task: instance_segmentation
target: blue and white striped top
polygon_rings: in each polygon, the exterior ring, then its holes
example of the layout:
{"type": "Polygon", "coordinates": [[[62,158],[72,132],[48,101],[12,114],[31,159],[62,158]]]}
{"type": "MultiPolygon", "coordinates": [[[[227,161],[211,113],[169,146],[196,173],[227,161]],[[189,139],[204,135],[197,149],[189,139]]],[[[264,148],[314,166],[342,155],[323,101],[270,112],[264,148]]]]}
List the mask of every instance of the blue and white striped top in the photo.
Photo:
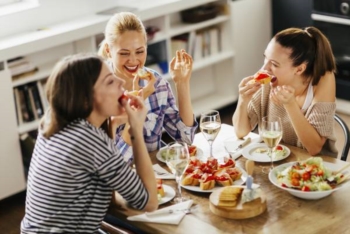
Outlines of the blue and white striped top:
{"type": "Polygon", "coordinates": [[[73,122],[47,140],[40,132],[36,143],[29,171],[27,187],[26,210],[21,225],[21,233],[93,233],[97,231],[110,203],[113,189],[119,192],[134,208],[143,209],[148,201],[149,195],[139,177],[124,161],[115,145],[113,140],[109,138],[103,130],[95,127],[85,120],[80,119],[73,122]]]}

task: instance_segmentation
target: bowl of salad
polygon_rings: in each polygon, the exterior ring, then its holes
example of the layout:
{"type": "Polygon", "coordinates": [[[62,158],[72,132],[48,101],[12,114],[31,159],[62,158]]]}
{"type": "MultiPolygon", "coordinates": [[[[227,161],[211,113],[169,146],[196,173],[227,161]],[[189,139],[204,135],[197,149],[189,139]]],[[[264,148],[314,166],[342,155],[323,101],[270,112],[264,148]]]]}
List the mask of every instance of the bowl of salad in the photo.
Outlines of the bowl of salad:
{"type": "Polygon", "coordinates": [[[345,171],[338,174],[334,173],[342,167],[333,163],[323,162],[322,157],[312,157],[304,161],[298,162],[291,162],[280,165],[274,168],[269,174],[269,179],[275,186],[288,192],[294,196],[304,199],[314,200],[323,198],[329,195],[335,191],[347,185],[349,181],[347,181],[350,171],[345,171]]]}

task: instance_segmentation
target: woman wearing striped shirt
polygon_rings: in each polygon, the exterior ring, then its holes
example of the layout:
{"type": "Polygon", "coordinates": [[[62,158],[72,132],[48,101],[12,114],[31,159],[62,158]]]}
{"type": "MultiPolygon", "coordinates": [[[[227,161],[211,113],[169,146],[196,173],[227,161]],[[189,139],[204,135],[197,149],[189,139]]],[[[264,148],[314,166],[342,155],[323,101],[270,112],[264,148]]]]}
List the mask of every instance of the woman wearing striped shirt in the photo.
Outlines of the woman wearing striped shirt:
{"type": "Polygon", "coordinates": [[[82,55],[76,55],[64,59],[57,64],[47,82],[47,96],[50,106],[50,110],[42,120],[29,171],[28,179],[25,217],[21,224],[21,233],[96,233],[110,203],[113,191],[117,191],[134,208],[147,211],[154,211],[158,205],[156,183],[150,159],[144,142],[142,130],[147,110],[140,97],[129,96],[129,101],[122,100],[120,104],[118,100],[123,94],[124,81],[116,77],[103,60],[96,56],[82,55]],[[136,173],[123,161],[119,151],[114,145],[113,134],[109,134],[111,128],[109,118],[123,114],[127,113],[135,158],[136,173]]]}
{"type": "MultiPolygon", "coordinates": [[[[161,145],[162,130],[164,129],[174,140],[186,142],[188,144],[192,144],[196,130],[198,125],[194,116],[191,102],[190,87],[190,80],[192,69],[192,57],[183,50],[177,52],[176,56],[170,63],[170,74],[174,82],[178,104],[168,81],[162,78],[160,74],[149,68],[145,68],[150,74],[151,80],[147,81],[134,75],[139,68],[143,68],[146,62],[147,52],[147,36],[146,31],[141,21],[135,14],[127,12],[121,12],[112,16],[106,26],[105,33],[105,39],[100,45],[99,55],[107,59],[113,68],[114,73],[125,81],[124,88],[129,91],[145,87],[152,85],[153,91],[145,100],[145,104],[148,109],[143,131],[147,148],[149,152],[159,149],[161,145]]],[[[116,130],[116,139],[117,145],[121,150],[125,160],[131,162],[133,159],[133,153],[132,148],[124,134],[124,130],[126,119],[119,119],[119,126],[116,130]]]]}

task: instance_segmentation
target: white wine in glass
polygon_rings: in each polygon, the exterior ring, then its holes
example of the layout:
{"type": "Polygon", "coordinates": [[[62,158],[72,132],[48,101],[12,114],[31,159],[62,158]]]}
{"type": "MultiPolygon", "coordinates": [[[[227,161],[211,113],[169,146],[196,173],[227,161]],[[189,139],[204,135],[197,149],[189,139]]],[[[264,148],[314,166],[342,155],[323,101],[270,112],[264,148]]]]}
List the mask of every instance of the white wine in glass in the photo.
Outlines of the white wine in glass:
{"type": "Polygon", "coordinates": [[[263,140],[267,146],[269,150],[268,151],[268,155],[270,158],[271,163],[270,170],[274,169],[273,168],[273,154],[272,152],[274,148],[278,145],[282,137],[282,128],[281,119],[278,117],[274,116],[268,117],[267,116],[262,118],[262,124],[260,128],[260,134],[263,140]]]}
{"type": "Polygon", "coordinates": [[[187,198],[182,196],[181,187],[181,181],[182,175],[189,163],[190,158],[187,144],[183,142],[172,142],[167,145],[166,163],[169,168],[174,175],[176,180],[179,194],[179,197],[175,198],[174,200],[176,203],[181,202],[188,200],[187,198]]]}
{"type": "Polygon", "coordinates": [[[211,110],[201,114],[200,121],[200,129],[210,146],[210,154],[211,158],[213,156],[212,149],[212,145],[219,132],[221,128],[221,121],[219,112],[215,110],[211,110]]]}

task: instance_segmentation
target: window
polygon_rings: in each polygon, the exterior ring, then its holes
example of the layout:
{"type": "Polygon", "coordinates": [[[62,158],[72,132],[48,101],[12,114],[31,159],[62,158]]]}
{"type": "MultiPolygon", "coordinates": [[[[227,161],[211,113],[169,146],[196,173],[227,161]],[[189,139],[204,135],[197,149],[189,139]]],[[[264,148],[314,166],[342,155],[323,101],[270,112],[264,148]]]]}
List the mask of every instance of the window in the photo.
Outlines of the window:
{"type": "Polygon", "coordinates": [[[0,17],[4,15],[6,15],[30,9],[39,6],[39,4],[38,0],[0,0],[0,17]]]}

